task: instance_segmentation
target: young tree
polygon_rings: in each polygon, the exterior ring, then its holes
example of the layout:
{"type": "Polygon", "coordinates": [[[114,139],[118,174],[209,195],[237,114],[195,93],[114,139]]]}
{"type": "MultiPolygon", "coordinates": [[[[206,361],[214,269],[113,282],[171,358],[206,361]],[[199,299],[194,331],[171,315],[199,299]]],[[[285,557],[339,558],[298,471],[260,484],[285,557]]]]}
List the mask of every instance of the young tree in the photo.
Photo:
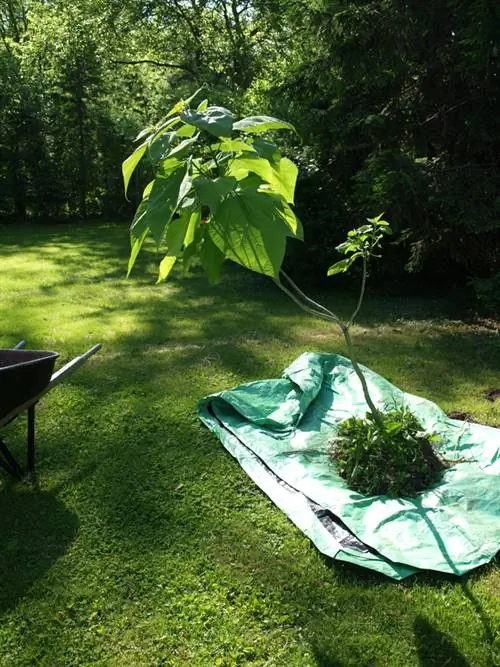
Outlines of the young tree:
{"type": "Polygon", "coordinates": [[[217,282],[222,264],[227,258],[268,277],[306,312],[338,325],[344,337],[353,368],[360,382],[369,412],[365,419],[350,418],[341,424],[332,449],[332,459],[338,463],[338,472],[363,492],[405,494],[419,491],[442,471],[445,465],[434,454],[431,444],[434,437],[424,433],[417,419],[402,407],[382,414],[372,399],[364,373],[357,361],[350,331],[363,303],[369,262],[376,255],[385,235],[391,232],[389,224],[379,216],[368,220],[366,224],[349,232],[347,240],[336,247],[345,257],[331,266],[327,274],[332,275],[347,271],[355,261],[362,262],[362,280],[358,302],[349,320],[344,321],[329,309],[308,297],[282,269],[287,237],[302,239],[302,226],[292,210],[298,168],[287,157],[282,157],[276,145],[266,135],[270,131],[294,128],[288,123],[269,116],[254,116],[237,120],[227,108],[208,105],[207,99],[192,108],[195,96],[176,104],[159,124],[141,133],[142,143],[123,164],[125,191],[132,173],[141,159],[150,159],[155,177],[146,187],[131,227],[132,246],[129,264],[129,274],[146,236],[151,234],[166,253],[159,267],[159,280],[165,280],[178,260],[188,266],[197,257],[212,283],[217,282]]]}
{"type": "Polygon", "coordinates": [[[346,241],[336,248],[346,257],[329,268],[329,275],[345,272],[357,260],[362,261],[362,281],[358,303],[350,319],[344,322],[330,310],[306,296],[282,269],[288,237],[303,239],[302,226],[292,209],[298,169],[291,160],[281,155],[276,144],[266,136],[270,131],[294,129],[289,123],[268,116],[256,116],[237,120],[228,109],[208,105],[207,99],[192,109],[192,97],[175,105],[160,124],[141,132],[142,143],[123,164],[125,190],[135,168],[142,159],[149,159],[156,178],[147,185],[131,226],[132,247],[129,265],[129,274],[144,241],[149,234],[166,250],[159,268],[159,280],[166,280],[178,259],[188,266],[197,258],[212,282],[218,281],[222,262],[229,259],[251,270],[271,277],[279,288],[308,313],[335,323],[342,331],[354,369],[359,378],[367,404],[377,424],[382,427],[380,415],[369,393],[365,378],[356,358],[350,330],[363,302],[369,261],[375,255],[385,234],[390,233],[389,224],[379,216],[350,232],[346,241]]]}

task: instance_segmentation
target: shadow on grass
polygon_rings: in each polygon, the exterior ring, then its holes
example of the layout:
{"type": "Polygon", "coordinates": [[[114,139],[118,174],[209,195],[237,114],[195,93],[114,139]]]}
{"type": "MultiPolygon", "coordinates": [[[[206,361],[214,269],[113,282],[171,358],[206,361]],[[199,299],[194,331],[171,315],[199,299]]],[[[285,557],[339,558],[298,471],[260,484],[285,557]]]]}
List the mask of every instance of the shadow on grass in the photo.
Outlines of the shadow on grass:
{"type": "Polygon", "coordinates": [[[435,629],[426,619],[421,616],[417,616],[414,621],[414,627],[415,639],[419,663],[420,667],[471,667],[470,664],[445,634],[435,629]]]}
{"type": "MultiPolygon", "coordinates": [[[[46,294],[56,294],[60,289],[79,282],[88,283],[125,278],[129,249],[128,225],[124,224],[89,223],[84,224],[36,225],[22,225],[22,234],[17,227],[0,226],[2,241],[0,248],[0,258],[6,258],[24,252],[34,252],[38,259],[45,260],[59,269],[50,284],[42,283],[40,290],[46,294]]],[[[186,303],[193,298],[220,296],[231,303],[242,305],[246,303],[262,303],[263,298],[271,300],[271,308],[274,312],[297,314],[297,307],[286,299],[269,279],[253,274],[228,262],[221,286],[213,288],[204,280],[184,280],[174,275],[168,284],[181,288],[186,303]]],[[[363,326],[372,327],[378,324],[400,320],[401,316],[416,321],[433,317],[442,318],[449,314],[449,301],[443,298],[389,299],[368,296],[359,321],[363,326]]],[[[162,255],[149,243],[144,251],[140,254],[129,285],[149,284],[154,290],[158,262],[162,255]]],[[[338,289],[332,281],[332,289],[325,292],[310,294],[347,318],[352,312],[357,296],[338,289]]],[[[144,301],[149,301],[145,293],[144,301]]]]}
{"type": "MultiPolygon", "coordinates": [[[[488,666],[493,667],[494,663],[493,655],[495,638],[491,620],[484,610],[480,602],[473,592],[468,584],[468,580],[472,575],[472,571],[458,579],[464,596],[469,602],[477,618],[481,624],[488,652],[488,666]]],[[[435,540],[442,555],[449,567],[454,573],[458,574],[455,566],[449,554],[446,544],[430,518],[431,513],[422,507],[419,513],[426,523],[435,540]]],[[[429,624],[423,619],[417,618],[415,622],[415,632],[418,640],[419,630],[418,624],[423,627],[429,624]]],[[[469,664],[466,662],[460,662],[457,656],[451,655],[450,664],[459,666],[469,664]]],[[[434,662],[425,662],[421,660],[423,666],[428,665],[440,665],[445,663],[440,661],[434,662]]],[[[436,643],[440,643],[442,647],[448,642],[445,638],[436,643]]],[[[447,650],[453,654],[452,647],[447,650]]],[[[426,651],[425,641],[422,645],[426,651]]],[[[442,634],[434,630],[437,635],[442,634]]]]}
{"type": "MultiPolygon", "coordinates": [[[[266,303],[260,290],[258,297],[247,295],[246,289],[226,291],[223,285],[216,289],[207,286],[203,279],[195,279],[184,284],[167,302],[157,297],[151,298],[146,288],[141,302],[117,304],[111,309],[103,308],[91,315],[99,318],[108,330],[113,326],[113,319],[119,312],[132,314],[142,326],[136,331],[130,331],[112,342],[113,350],[127,353],[148,352],[158,346],[172,349],[192,346],[205,349],[215,354],[217,365],[228,370],[248,369],[248,377],[242,376],[242,380],[280,376],[285,366],[274,365],[271,373],[267,365],[257,366],[250,364],[248,343],[268,345],[280,340],[281,350],[302,345],[301,352],[310,351],[328,352],[345,354],[343,343],[338,335],[314,337],[315,321],[304,315],[304,325],[312,328],[297,337],[292,331],[287,335],[288,322],[295,327],[300,316],[294,305],[271,293],[266,303]],[[195,327],[190,323],[196,317],[195,327]]],[[[500,349],[496,332],[455,331],[435,330],[431,337],[411,330],[402,335],[392,332],[381,334],[373,328],[360,335],[355,335],[359,360],[406,391],[451,402],[464,399],[462,385],[481,384],[482,374],[500,366],[500,349]],[[405,387],[397,380],[404,377],[405,387]]],[[[291,352],[287,363],[291,363],[297,354],[291,352]]],[[[476,399],[483,400],[479,392],[476,399]]]]}
{"type": "MultiPolygon", "coordinates": [[[[289,624],[302,629],[319,667],[343,665],[370,666],[392,645],[401,641],[399,618],[410,627],[412,610],[400,590],[384,577],[341,564],[327,568],[288,521],[258,491],[218,442],[195,418],[196,399],[232,384],[279,375],[283,368],[269,361],[270,352],[263,349],[270,339],[285,341],[286,325],[268,320],[267,312],[293,318],[298,311],[267,282],[235,272],[216,290],[196,279],[184,283],[173,281],[175,299],[167,304],[145,290],[143,300],[133,306],[127,301],[96,308],[96,316],[105,320],[110,307],[126,312],[133,307],[144,326],[139,332],[126,333],[115,341],[116,357],[106,357],[106,350],[47,399],[46,421],[40,420],[42,446],[39,450],[39,474],[55,477],[50,492],[32,493],[7,491],[0,493],[0,514],[2,521],[0,573],[7,586],[0,589],[0,612],[15,604],[69,547],[79,526],[75,515],[67,510],[56,494],[78,485],[76,512],[86,520],[86,547],[98,544],[105,556],[116,549],[120,559],[116,581],[124,574],[127,559],[145,563],[150,552],[179,558],[201,578],[207,576],[203,567],[226,570],[237,599],[245,595],[245,586],[262,593],[291,617],[289,624]],[[255,333],[264,345],[246,345],[244,338],[255,333]],[[202,322],[194,332],[189,326],[195,316],[202,322]],[[186,320],[185,329],[171,326],[176,319],[186,320]],[[74,469],[83,471],[79,478],[73,476],[74,469]],[[380,597],[390,609],[381,609],[380,597]]],[[[392,334],[390,356],[387,338],[370,330],[360,344],[361,353],[375,370],[398,373],[398,365],[414,360],[411,377],[423,389],[446,381],[438,390],[453,399],[453,385],[498,358],[493,334],[478,341],[476,334],[437,333],[418,349],[414,338],[392,334]]],[[[103,275],[113,278],[126,258],[126,243],[116,253],[114,229],[102,244],[102,231],[82,234],[80,241],[88,250],[70,260],[64,255],[75,239],[71,234],[59,242],[57,259],[70,276],[80,261],[103,263],[103,275]]],[[[422,617],[414,627],[419,655],[424,655],[428,645],[443,639],[422,617]]],[[[131,580],[139,586],[145,572],[132,566],[131,580]]],[[[405,640],[411,644],[413,635],[407,626],[405,640]]],[[[382,320],[365,318],[369,328],[382,320]]],[[[322,340],[325,351],[333,346],[322,340]]],[[[152,568],[151,580],[159,573],[152,568]]],[[[126,239],[126,228],[118,230],[126,239]]]]}
{"type": "Polygon", "coordinates": [[[328,655],[327,652],[324,652],[320,649],[313,649],[313,652],[316,663],[316,667],[342,667],[343,663],[342,663],[328,655]]]}
{"type": "MultiPolygon", "coordinates": [[[[287,622],[302,631],[319,667],[349,665],[371,667],[390,646],[401,641],[401,629],[394,619],[401,618],[408,627],[416,610],[410,608],[400,589],[382,576],[339,564],[328,568],[306,541],[258,490],[210,432],[197,421],[195,399],[215,390],[214,382],[227,381],[227,366],[233,369],[235,383],[246,380],[249,373],[265,377],[268,370],[265,360],[242,344],[219,348],[220,356],[214,364],[206,361],[206,351],[199,349],[149,353],[96,358],[53,393],[40,420],[39,476],[54,476],[51,492],[42,494],[40,504],[34,494],[0,494],[0,515],[7,518],[10,507],[16,504],[7,561],[0,563],[3,578],[22,569],[0,596],[0,609],[14,604],[70,545],[77,528],[75,516],[67,512],[55,494],[73,487],[69,495],[77,497],[78,515],[86,518],[86,548],[119,554],[117,582],[127,575],[131,588],[141,590],[151,583],[148,595],[156,595],[155,578],[166,559],[179,559],[196,578],[208,577],[212,570],[222,573],[221,580],[235,589],[235,607],[245,606],[246,589],[262,595],[292,619],[287,622]],[[134,563],[147,564],[151,553],[157,565],[146,572],[134,563]],[[39,523],[32,532],[27,517],[39,523]],[[36,550],[43,544],[45,556],[36,550]]],[[[420,642],[425,645],[425,626],[420,624],[420,642]]],[[[414,641],[406,626],[406,642],[414,641]]]]}
{"type": "MultiPolygon", "coordinates": [[[[102,302],[106,297],[100,293],[94,308],[90,287],[88,304],[78,316],[83,321],[88,321],[88,329],[95,338],[101,331],[107,335],[120,320],[133,324],[122,336],[110,336],[109,343],[113,351],[134,352],[160,345],[197,345],[212,349],[218,345],[226,345],[228,354],[217,351],[217,363],[237,372],[242,366],[231,349],[236,352],[241,339],[267,340],[280,339],[286,346],[288,322],[295,326],[302,318],[301,333],[295,343],[303,339],[304,349],[337,352],[344,348],[338,335],[329,338],[324,327],[319,338],[314,337],[317,320],[304,314],[267,279],[230,264],[220,285],[213,287],[197,274],[186,280],[176,276],[166,285],[154,285],[158,255],[151,248],[139,256],[137,268],[129,282],[124,282],[129,246],[127,224],[88,223],[84,225],[23,225],[23,233],[7,227],[1,228],[0,258],[31,250],[57,267],[54,282],[39,288],[49,299],[40,301],[40,308],[51,309],[51,299],[68,298],[64,293],[64,286],[108,281],[116,289],[107,296],[112,302],[102,302]],[[130,297],[128,288],[144,286],[143,295],[130,297]]],[[[500,366],[500,351],[497,332],[475,330],[457,331],[455,327],[439,327],[449,313],[449,304],[443,299],[387,299],[368,295],[358,323],[366,330],[354,332],[359,358],[392,382],[403,374],[408,384],[404,389],[419,393],[436,393],[452,402],[455,398],[456,387],[463,380],[472,383],[484,368],[500,366]],[[429,319],[424,330],[412,325],[429,319]]],[[[32,311],[27,310],[24,318],[12,312],[12,343],[23,337],[33,347],[37,338],[37,324],[30,320],[32,311]]],[[[350,314],[354,296],[337,290],[333,281],[331,293],[312,294],[344,316],[350,314]]],[[[265,368],[262,377],[269,377],[269,370],[265,368]]],[[[81,294],[72,297],[82,299],[87,295],[81,294]]]]}
{"type": "Polygon", "coordinates": [[[54,493],[41,491],[24,486],[8,487],[0,492],[0,515],[1,519],[0,538],[0,615],[12,607],[29,592],[31,586],[46,573],[49,568],[68,550],[76,534],[78,527],[78,521],[75,515],[66,508],[54,493]]]}

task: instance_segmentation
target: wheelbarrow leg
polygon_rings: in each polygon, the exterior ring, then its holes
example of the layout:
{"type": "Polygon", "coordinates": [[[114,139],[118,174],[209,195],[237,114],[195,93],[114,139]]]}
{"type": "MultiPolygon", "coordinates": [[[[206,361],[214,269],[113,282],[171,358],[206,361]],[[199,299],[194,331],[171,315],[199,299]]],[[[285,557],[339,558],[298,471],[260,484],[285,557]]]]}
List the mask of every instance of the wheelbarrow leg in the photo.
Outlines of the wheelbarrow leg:
{"type": "MultiPolygon", "coordinates": [[[[31,405],[27,411],[27,473],[34,476],[35,470],[35,405],[31,405]]],[[[7,471],[12,476],[19,480],[23,479],[24,472],[20,465],[19,465],[2,439],[0,437],[0,467],[7,471]]]]}
{"type": "Polygon", "coordinates": [[[0,466],[4,468],[11,475],[21,481],[23,474],[21,468],[8,449],[4,442],[0,438],[0,453],[3,457],[4,461],[0,457],[0,466]]]}
{"type": "Polygon", "coordinates": [[[27,469],[29,474],[34,474],[35,470],[35,405],[33,405],[28,408],[27,421],[27,469]]]}

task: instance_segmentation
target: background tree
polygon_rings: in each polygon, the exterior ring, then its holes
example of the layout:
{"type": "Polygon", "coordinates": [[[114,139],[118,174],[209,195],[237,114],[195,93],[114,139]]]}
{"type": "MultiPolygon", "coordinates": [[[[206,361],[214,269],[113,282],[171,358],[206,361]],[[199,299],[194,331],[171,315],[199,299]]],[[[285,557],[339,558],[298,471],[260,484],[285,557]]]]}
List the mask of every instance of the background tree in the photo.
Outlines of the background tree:
{"type": "Polygon", "coordinates": [[[500,82],[498,54],[500,31],[500,5],[491,1],[468,2],[449,0],[427,3],[386,0],[382,2],[279,2],[295,32],[298,47],[285,75],[272,92],[273,112],[282,113],[287,104],[305,142],[307,175],[302,186],[327,193],[321,202],[308,197],[304,219],[314,219],[312,252],[325,250],[325,266],[334,241],[360,212],[370,215],[383,208],[397,231],[406,230],[407,250],[396,249],[390,271],[400,276],[411,252],[410,270],[425,269],[430,278],[436,275],[436,268],[451,278],[479,273],[493,275],[499,269],[498,242],[499,129],[497,112],[500,82]]]}
{"type": "MultiPolygon", "coordinates": [[[[174,101],[206,83],[214,103],[231,107],[240,115],[262,112],[291,120],[301,136],[280,140],[281,149],[299,164],[298,210],[305,223],[307,243],[293,252],[289,268],[309,272],[311,280],[324,276],[335,245],[359,219],[385,210],[395,230],[397,243],[388,250],[388,261],[378,267],[380,281],[401,283],[408,269],[430,278],[455,282],[473,278],[480,294],[493,296],[500,269],[500,170],[499,93],[500,5],[494,0],[436,0],[432,3],[404,0],[0,0],[0,219],[103,217],[114,219],[129,215],[132,208],[123,198],[116,166],[124,159],[133,136],[174,101]]],[[[130,198],[137,203],[147,174],[138,173],[131,184],[130,198]]]]}

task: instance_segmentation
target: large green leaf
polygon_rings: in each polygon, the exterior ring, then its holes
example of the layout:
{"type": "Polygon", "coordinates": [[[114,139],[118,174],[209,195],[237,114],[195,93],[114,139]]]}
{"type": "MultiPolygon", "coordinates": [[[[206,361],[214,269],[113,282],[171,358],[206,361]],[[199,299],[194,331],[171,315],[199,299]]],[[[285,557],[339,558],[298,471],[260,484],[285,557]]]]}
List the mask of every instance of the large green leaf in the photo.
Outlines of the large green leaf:
{"type": "Polygon", "coordinates": [[[273,198],[257,191],[244,190],[232,193],[221,202],[214,217],[208,223],[210,237],[224,256],[256,272],[277,278],[284,257],[288,228],[277,211],[276,202],[273,198]]]}
{"type": "Polygon", "coordinates": [[[138,208],[131,227],[131,234],[135,239],[141,236],[145,228],[149,229],[158,244],[162,239],[166,225],[168,224],[176,210],[179,202],[179,192],[187,171],[185,165],[167,177],[157,176],[154,182],[148,197],[142,201],[138,208]]]}
{"type": "Polygon", "coordinates": [[[128,187],[130,179],[136,167],[142,158],[147,148],[148,141],[145,142],[135,149],[135,150],[122,164],[122,172],[124,183],[125,196],[127,193],[128,187]]]}
{"type": "Polygon", "coordinates": [[[175,138],[175,132],[165,132],[159,136],[154,140],[149,142],[148,152],[149,156],[153,163],[157,163],[166,157],[170,153],[173,142],[175,138]]]}
{"type": "Polygon", "coordinates": [[[273,177],[272,168],[269,162],[265,159],[253,154],[245,154],[231,160],[227,168],[227,175],[233,177],[239,181],[241,181],[247,177],[250,172],[256,174],[265,181],[270,183],[273,177]]]}
{"type": "Polygon", "coordinates": [[[212,214],[214,214],[222,200],[231,192],[235,189],[237,182],[235,178],[231,177],[221,177],[214,179],[203,177],[194,179],[193,183],[196,194],[200,203],[210,208],[212,214]]]}
{"type": "Polygon", "coordinates": [[[303,229],[302,224],[284,198],[278,195],[267,195],[274,198],[276,202],[276,207],[277,213],[289,229],[288,235],[300,239],[298,240],[303,240],[303,229]]]}
{"type": "Polygon", "coordinates": [[[188,159],[187,165],[185,173],[180,185],[177,200],[177,207],[184,208],[184,209],[188,208],[187,203],[193,201],[191,197],[187,196],[194,193],[192,192],[193,184],[193,180],[190,171],[191,159],[188,159]]]}
{"type": "Polygon", "coordinates": [[[272,164],[268,160],[253,154],[245,154],[230,161],[227,170],[227,174],[234,177],[239,181],[245,179],[249,172],[256,174],[270,185],[270,192],[281,195],[289,203],[294,203],[294,193],[298,170],[294,163],[287,158],[282,158],[278,161],[272,164]]]}
{"type": "Polygon", "coordinates": [[[271,162],[279,161],[281,155],[278,148],[275,143],[267,139],[261,138],[263,137],[256,137],[252,138],[252,145],[259,155],[260,155],[271,162]]]}
{"type": "Polygon", "coordinates": [[[272,177],[270,183],[274,191],[282,195],[288,203],[294,203],[294,195],[296,182],[298,173],[298,169],[294,163],[287,158],[281,158],[278,163],[273,164],[272,177]]]}
{"type": "Polygon", "coordinates": [[[178,158],[174,156],[175,157],[168,157],[161,161],[156,167],[156,176],[166,178],[179,170],[186,168],[186,160],[178,158]]]}
{"type": "Polygon", "coordinates": [[[183,124],[180,128],[176,129],[176,136],[179,137],[185,137],[189,138],[193,136],[196,132],[197,128],[191,125],[183,124]]]}
{"type": "Polygon", "coordinates": [[[141,232],[138,226],[133,234],[131,231],[131,250],[129,258],[127,272],[128,277],[134,265],[141,248],[146,238],[149,233],[149,229],[144,226],[141,232]]]}
{"type": "Polygon", "coordinates": [[[255,116],[244,118],[233,124],[233,129],[245,132],[246,133],[255,133],[259,134],[271,130],[286,129],[295,131],[295,127],[291,124],[273,117],[263,115],[261,116],[255,116]]]}
{"type": "Polygon", "coordinates": [[[355,253],[355,254],[347,258],[341,260],[337,262],[330,267],[327,272],[327,276],[330,276],[346,272],[350,267],[358,258],[362,256],[362,253],[355,253]]]}
{"type": "Polygon", "coordinates": [[[180,253],[188,231],[191,215],[190,211],[184,210],[180,217],[173,219],[168,223],[165,234],[166,253],[159,267],[159,271],[158,282],[165,280],[169,275],[180,253]]]}
{"type": "Polygon", "coordinates": [[[199,129],[204,130],[217,137],[230,137],[232,132],[234,118],[231,112],[223,107],[210,106],[205,110],[200,112],[185,108],[180,115],[182,121],[199,129]]]}
{"type": "Polygon", "coordinates": [[[166,157],[170,158],[175,157],[178,159],[182,159],[191,153],[193,145],[198,141],[199,134],[197,134],[191,138],[188,138],[180,142],[179,144],[172,148],[166,157]]]}
{"type": "Polygon", "coordinates": [[[210,283],[214,284],[219,281],[221,268],[225,258],[224,254],[219,249],[211,239],[209,235],[205,235],[203,241],[200,253],[200,257],[201,263],[210,283]]]}
{"type": "Polygon", "coordinates": [[[196,231],[200,225],[201,217],[201,209],[198,207],[189,211],[189,220],[188,227],[186,233],[185,240],[184,240],[186,248],[195,243],[196,239],[196,231]]]}
{"type": "Polygon", "coordinates": [[[184,242],[184,248],[182,254],[182,261],[184,269],[188,270],[194,260],[200,256],[200,244],[204,236],[206,225],[201,225],[201,208],[196,208],[191,210],[189,223],[184,242]]]}
{"type": "Polygon", "coordinates": [[[222,139],[219,144],[214,144],[215,150],[222,152],[238,153],[245,152],[255,153],[256,149],[245,141],[241,139],[222,139]]]}

